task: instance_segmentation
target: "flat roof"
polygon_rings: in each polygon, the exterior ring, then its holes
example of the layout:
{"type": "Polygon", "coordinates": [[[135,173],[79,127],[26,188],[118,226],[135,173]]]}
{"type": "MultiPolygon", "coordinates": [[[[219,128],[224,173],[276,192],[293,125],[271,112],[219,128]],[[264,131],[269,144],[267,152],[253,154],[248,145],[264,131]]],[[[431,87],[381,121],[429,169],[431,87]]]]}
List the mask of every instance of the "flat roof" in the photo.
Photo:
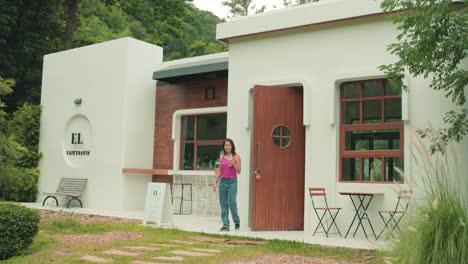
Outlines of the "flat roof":
{"type": "Polygon", "coordinates": [[[380,6],[382,0],[321,0],[317,2],[310,3],[253,15],[241,17],[217,25],[216,38],[221,41],[228,43],[233,38],[275,31],[280,31],[313,25],[334,22],[356,18],[382,14],[384,13],[380,6]]]}
{"type": "Polygon", "coordinates": [[[224,52],[208,55],[195,57],[170,61],[162,63],[160,67],[153,72],[153,79],[156,80],[166,82],[171,82],[181,77],[193,76],[196,75],[213,73],[227,71],[228,69],[228,60],[229,56],[228,52],[224,52]]]}

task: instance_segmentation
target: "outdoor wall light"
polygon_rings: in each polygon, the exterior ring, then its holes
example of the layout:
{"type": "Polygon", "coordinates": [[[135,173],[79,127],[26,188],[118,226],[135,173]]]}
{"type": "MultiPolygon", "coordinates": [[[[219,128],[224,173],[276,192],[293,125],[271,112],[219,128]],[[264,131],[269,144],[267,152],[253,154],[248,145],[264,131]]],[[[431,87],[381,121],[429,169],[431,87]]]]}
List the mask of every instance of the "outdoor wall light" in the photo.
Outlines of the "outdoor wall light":
{"type": "Polygon", "coordinates": [[[81,105],[82,101],[82,99],[80,98],[78,98],[74,100],[75,105],[81,105]]]}

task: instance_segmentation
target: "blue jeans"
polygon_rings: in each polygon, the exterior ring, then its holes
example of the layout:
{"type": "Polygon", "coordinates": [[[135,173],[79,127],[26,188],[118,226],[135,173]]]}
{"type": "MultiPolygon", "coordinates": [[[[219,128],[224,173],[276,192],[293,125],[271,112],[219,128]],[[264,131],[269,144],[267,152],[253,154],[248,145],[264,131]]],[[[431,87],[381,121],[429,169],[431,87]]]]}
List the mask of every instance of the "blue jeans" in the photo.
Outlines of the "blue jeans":
{"type": "Polygon", "coordinates": [[[240,224],[240,220],[238,214],[236,199],[237,195],[237,178],[220,178],[219,189],[219,198],[221,210],[221,217],[223,224],[223,226],[229,228],[230,224],[229,219],[229,211],[230,209],[233,220],[235,224],[240,224]]]}

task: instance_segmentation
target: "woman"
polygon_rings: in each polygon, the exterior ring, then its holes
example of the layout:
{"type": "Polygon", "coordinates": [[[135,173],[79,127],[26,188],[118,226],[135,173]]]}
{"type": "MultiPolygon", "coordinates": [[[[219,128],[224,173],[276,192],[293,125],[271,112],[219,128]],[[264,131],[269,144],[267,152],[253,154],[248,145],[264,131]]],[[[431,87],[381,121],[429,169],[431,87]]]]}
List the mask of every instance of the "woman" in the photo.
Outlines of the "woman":
{"type": "Polygon", "coordinates": [[[229,231],[230,226],[229,219],[229,209],[230,211],[237,231],[240,227],[240,221],[237,210],[236,195],[237,197],[237,174],[239,174],[241,170],[241,163],[240,156],[235,151],[235,146],[233,141],[229,138],[223,141],[223,154],[220,155],[220,165],[216,172],[216,178],[213,187],[215,193],[219,181],[219,198],[221,210],[221,217],[223,224],[219,231],[229,231]]]}

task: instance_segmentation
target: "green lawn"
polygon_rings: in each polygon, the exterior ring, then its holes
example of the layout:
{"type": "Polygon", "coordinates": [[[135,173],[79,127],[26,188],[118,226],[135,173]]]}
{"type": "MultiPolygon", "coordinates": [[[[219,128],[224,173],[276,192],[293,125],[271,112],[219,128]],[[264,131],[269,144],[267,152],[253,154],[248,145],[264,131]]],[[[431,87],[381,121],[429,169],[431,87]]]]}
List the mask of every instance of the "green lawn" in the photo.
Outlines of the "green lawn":
{"type": "Polygon", "coordinates": [[[150,262],[170,262],[168,261],[157,261],[152,258],[159,256],[175,256],[169,251],[178,250],[190,250],[194,248],[220,250],[221,252],[208,257],[189,257],[183,256],[184,261],[178,263],[219,263],[226,260],[254,258],[264,254],[271,253],[306,256],[321,257],[336,260],[344,260],[359,263],[383,263],[378,251],[355,250],[340,248],[324,247],[294,242],[277,240],[269,241],[262,245],[229,245],[223,242],[213,243],[196,241],[191,237],[206,237],[244,240],[248,238],[188,232],[172,229],[161,229],[142,226],[136,223],[117,223],[103,222],[88,224],[81,224],[78,220],[70,218],[61,218],[48,221],[41,221],[40,230],[30,249],[21,256],[4,261],[5,264],[18,263],[92,263],[80,259],[83,256],[88,255],[115,260],[111,263],[130,263],[134,260],[150,262]],[[125,238],[114,241],[102,241],[98,243],[92,239],[97,237],[104,238],[109,236],[109,232],[134,236],[133,239],[127,240],[125,238]],[[141,252],[141,256],[133,257],[110,255],[102,252],[110,249],[114,249],[132,252],[141,252]],[[157,248],[157,251],[139,251],[124,249],[129,246],[141,246],[157,248]],[[170,240],[192,241],[196,243],[191,245],[174,243],[170,240]],[[150,245],[156,243],[176,245],[172,248],[150,245]]]}

